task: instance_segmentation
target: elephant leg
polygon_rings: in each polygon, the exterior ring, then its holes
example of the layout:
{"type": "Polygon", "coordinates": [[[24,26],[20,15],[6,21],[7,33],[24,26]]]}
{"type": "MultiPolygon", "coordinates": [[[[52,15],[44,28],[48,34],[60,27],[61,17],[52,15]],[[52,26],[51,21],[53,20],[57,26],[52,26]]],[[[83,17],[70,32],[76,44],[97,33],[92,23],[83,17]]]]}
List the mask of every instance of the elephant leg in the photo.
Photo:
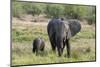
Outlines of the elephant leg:
{"type": "Polygon", "coordinates": [[[36,57],[39,53],[39,50],[37,48],[36,51],[36,57]]]}
{"type": "Polygon", "coordinates": [[[52,49],[55,53],[56,50],[56,46],[54,42],[54,38],[50,38],[50,41],[52,49]]]}
{"type": "Polygon", "coordinates": [[[59,58],[61,55],[61,49],[58,45],[57,47],[58,53],[59,58]]]}
{"type": "Polygon", "coordinates": [[[59,58],[62,54],[62,51],[61,44],[57,44],[57,49],[59,58]]]}
{"type": "Polygon", "coordinates": [[[43,47],[39,50],[44,51],[45,45],[43,41],[42,46],[43,47]]]}
{"type": "Polygon", "coordinates": [[[63,53],[63,49],[65,48],[61,48],[61,56],[63,53]]]}
{"type": "Polygon", "coordinates": [[[33,46],[33,50],[32,50],[34,54],[36,50],[33,46]]]}
{"type": "Polygon", "coordinates": [[[63,50],[65,48],[65,44],[66,44],[64,39],[63,42],[63,50]]]}
{"type": "Polygon", "coordinates": [[[61,49],[61,54],[63,54],[63,51],[65,47],[65,42],[63,40],[63,44],[62,42],[60,49],[61,49]]]}
{"type": "Polygon", "coordinates": [[[69,39],[66,39],[66,43],[67,53],[68,59],[70,56],[70,48],[69,39]]]}

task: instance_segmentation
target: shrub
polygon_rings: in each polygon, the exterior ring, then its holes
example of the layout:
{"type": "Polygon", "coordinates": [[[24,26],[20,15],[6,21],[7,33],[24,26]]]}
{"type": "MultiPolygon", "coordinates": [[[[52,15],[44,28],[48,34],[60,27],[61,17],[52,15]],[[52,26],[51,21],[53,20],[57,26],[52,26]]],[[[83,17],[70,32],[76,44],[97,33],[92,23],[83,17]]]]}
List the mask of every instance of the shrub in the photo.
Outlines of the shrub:
{"type": "Polygon", "coordinates": [[[91,7],[87,7],[87,14],[85,18],[88,22],[89,25],[94,24],[95,24],[96,20],[96,8],[92,6],[91,7]]]}
{"type": "Polygon", "coordinates": [[[64,13],[65,12],[64,14],[66,18],[81,19],[85,17],[84,16],[86,15],[86,7],[84,6],[77,6],[69,5],[65,5],[64,13]]]}
{"type": "Polygon", "coordinates": [[[34,3],[21,2],[17,2],[13,1],[12,6],[12,15],[15,17],[19,17],[19,19],[21,15],[22,16],[25,14],[30,14],[34,16],[35,15],[41,15],[39,14],[45,15],[50,18],[55,17],[64,17],[68,19],[70,18],[73,19],[77,19],[81,20],[84,19],[88,21],[88,24],[96,23],[95,22],[96,19],[95,18],[96,14],[95,16],[95,10],[96,10],[94,6],[86,6],[72,5],[68,5],[54,4],[48,4],[34,3]]]}
{"type": "Polygon", "coordinates": [[[12,5],[12,14],[14,17],[18,17],[19,18],[23,15],[25,14],[25,10],[23,8],[23,4],[18,2],[13,2],[12,5]]]}
{"type": "Polygon", "coordinates": [[[61,5],[54,4],[50,5],[48,4],[45,9],[45,14],[49,17],[58,17],[62,16],[64,11],[64,7],[61,5]]]}
{"type": "Polygon", "coordinates": [[[93,16],[90,16],[86,18],[88,22],[89,25],[94,24],[96,22],[95,15],[91,15],[93,16]]]}
{"type": "Polygon", "coordinates": [[[42,11],[41,5],[39,4],[27,3],[25,3],[23,7],[25,10],[27,14],[32,14],[34,16],[35,15],[39,15],[42,11]]]}

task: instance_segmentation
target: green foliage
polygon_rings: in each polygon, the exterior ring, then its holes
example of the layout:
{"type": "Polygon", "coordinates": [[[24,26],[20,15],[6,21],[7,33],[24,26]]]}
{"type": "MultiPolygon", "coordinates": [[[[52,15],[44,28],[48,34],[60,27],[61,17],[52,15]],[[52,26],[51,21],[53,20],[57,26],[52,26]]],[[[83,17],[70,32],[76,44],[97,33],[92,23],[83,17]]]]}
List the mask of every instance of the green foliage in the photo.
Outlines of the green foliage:
{"type": "Polygon", "coordinates": [[[24,8],[27,14],[32,14],[34,16],[35,15],[39,15],[42,11],[41,5],[40,4],[28,3],[24,3],[23,9],[24,8]]]}
{"type": "Polygon", "coordinates": [[[94,24],[95,24],[96,20],[96,7],[95,9],[92,5],[92,7],[88,7],[86,8],[90,10],[87,10],[87,16],[84,18],[87,19],[89,25],[94,24]]]}
{"type": "Polygon", "coordinates": [[[65,5],[65,11],[64,9],[65,13],[64,14],[66,18],[81,19],[83,19],[87,12],[86,11],[86,6],[77,6],[73,5],[75,6],[71,5],[65,5]]]}
{"type": "Polygon", "coordinates": [[[19,2],[12,2],[12,13],[14,17],[19,17],[25,14],[32,14],[34,17],[34,15],[38,15],[44,12],[43,11],[42,9],[44,8],[42,4],[31,3],[19,2]],[[42,7],[41,8],[41,6],[42,6],[42,7]]]}
{"type": "Polygon", "coordinates": [[[85,39],[90,39],[95,38],[95,32],[89,31],[90,32],[86,31],[84,32],[78,33],[77,36],[73,37],[76,39],[79,39],[81,37],[85,39]]]}
{"type": "MultiPolygon", "coordinates": [[[[35,26],[31,27],[30,26],[27,30],[27,28],[22,26],[23,28],[22,29],[17,27],[13,28],[12,31],[12,38],[13,42],[28,42],[33,41],[33,39],[42,35],[44,36],[42,36],[46,42],[48,40],[48,36],[46,32],[44,31],[46,30],[40,29],[43,27],[39,26],[35,27],[37,26],[33,27],[35,26]],[[44,34],[44,32],[45,32],[45,33],[44,34]]],[[[45,27],[45,29],[46,29],[46,28],[45,27]]]]}
{"type": "Polygon", "coordinates": [[[21,2],[17,2],[13,1],[12,6],[12,15],[15,17],[19,17],[24,15],[25,14],[30,14],[34,16],[35,15],[41,15],[39,14],[45,15],[50,18],[53,17],[64,17],[68,19],[68,18],[75,19],[83,20],[84,19],[88,21],[89,23],[88,24],[96,23],[95,22],[96,18],[95,20],[96,15],[95,12],[96,11],[95,6],[85,6],[79,5],[81,6],[77,5],[66,5],[56,4],[52,4],[38,3],[33,3],[21,2]]]}
{"type": "Polygon", "coordinates": [[[25,10],[23,8],[23,4],[20,2],[13,2],[12,5],[12,14],[14,17],[18,17],[19,18],[23,15],[25,14],[25,10]]]}
{"type": "Polygon", "coordinates": [[[87,16],[88,23],[89,25],[94,24],[95,24],[96,20],[96,17],[94,13],[91,17],[91,14],[88,18],[87,16]]]}
{"type": "Polygon", "coordinates": [[[64,7],[61,5],[54,4],[50,5],[50,4],[46,6],[46,8],[45,12],[48,17],[61,17],[63,15],[64,7]]]}

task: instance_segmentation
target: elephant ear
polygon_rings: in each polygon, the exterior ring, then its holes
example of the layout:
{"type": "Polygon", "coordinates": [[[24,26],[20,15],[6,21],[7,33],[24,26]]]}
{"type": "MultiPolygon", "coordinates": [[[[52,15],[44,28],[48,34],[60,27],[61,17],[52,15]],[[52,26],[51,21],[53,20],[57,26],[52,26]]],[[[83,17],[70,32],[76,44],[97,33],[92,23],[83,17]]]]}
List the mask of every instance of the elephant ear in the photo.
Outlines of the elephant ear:
{"type": "Polygon", "coordinates": [[[81,26],[80,21],[76,20],[69,20],[68,23],[71,34],[71,36],[73,36],[77,34],[81,29],[81,26]]]}

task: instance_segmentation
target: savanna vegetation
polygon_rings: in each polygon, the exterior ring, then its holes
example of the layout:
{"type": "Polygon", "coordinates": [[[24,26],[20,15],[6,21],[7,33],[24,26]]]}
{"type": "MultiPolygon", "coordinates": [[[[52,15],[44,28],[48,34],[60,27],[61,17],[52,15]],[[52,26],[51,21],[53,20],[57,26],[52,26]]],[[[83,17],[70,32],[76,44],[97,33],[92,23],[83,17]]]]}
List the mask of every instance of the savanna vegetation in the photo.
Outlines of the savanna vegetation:
{"type": "Polygon", "coordinates": [[[12,13],[13,17],[17,17],[20,18],[26,15],[27,13],[28,15],[31,14],[32,16],[36,16],[37,14],[37,16],[41,15],[45,15],[44,16],[49,18],[56,17],[64,17],[66,19],[70,19],[68,18],[75,19],[84,20],[84,19],[88,21],[89,23],[90,24],[95,23],[95,16],[96,10],[95,6],[87,6],[79,5],[81,6],[77,5],[73,5],[59,4],[55,4],[41,3],[35,3],[29,2],[31,3],[23,2],[12,2],[12,13]]]}
{"type": "Polygon", "coordinates": [[[13,1],[12,4],[12,65],[19,65],[34,64],[38,64],[55,63],[71,62],[88,61],[93,61],[97,60],[94,58],[96,57],[95,54],[95,25],[93,25],[97,22],[95,20],[96,15],[95,13],[96,11],[94,6],[90,6],[76,5],[58,4],[39,3],[25,2],[19,2],[13,1]],[[64,56],[67,53],[66,49],[65,47],[64,52],[62,56],[63,57],[58,57],[57,54],[52,52],[50,42],[48,38],[47,30],[47,26],[49,19],[53,18],[51,17],[64,17],[66,19],[76,19],[81,20],[82,28],[80,32],[75,36],[71,38],[70,42],[71,46],[71,58],[68,58],[64,56]],[[41,51],[39,56],[36,56],[36,55],[32,53],[32,43],[35,38],[40,36],[44,39],[46,44],[45,51],[42,53],[41,51]]]}

